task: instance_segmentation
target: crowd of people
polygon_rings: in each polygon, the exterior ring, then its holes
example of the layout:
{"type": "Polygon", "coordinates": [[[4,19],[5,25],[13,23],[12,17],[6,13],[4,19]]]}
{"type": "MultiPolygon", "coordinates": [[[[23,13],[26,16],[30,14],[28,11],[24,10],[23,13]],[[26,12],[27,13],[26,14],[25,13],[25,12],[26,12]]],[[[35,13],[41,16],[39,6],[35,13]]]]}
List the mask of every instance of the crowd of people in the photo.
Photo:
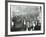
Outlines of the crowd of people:
{"type": "Polygon", "coordinates": [[[11,26],[11,31],[29,31],[33,30],[31,31],[36,30],[41,30],[41,24],[39,19],[35,18],[34,17],[32,21],[32,19],[27,17],[28,18],[27,20],[25,16],[25,18],[23,17],[24,18],[17,16],[15,16],[14,18],[13,16],[12,23],[14,23],[12,27],[11,26]]]}

